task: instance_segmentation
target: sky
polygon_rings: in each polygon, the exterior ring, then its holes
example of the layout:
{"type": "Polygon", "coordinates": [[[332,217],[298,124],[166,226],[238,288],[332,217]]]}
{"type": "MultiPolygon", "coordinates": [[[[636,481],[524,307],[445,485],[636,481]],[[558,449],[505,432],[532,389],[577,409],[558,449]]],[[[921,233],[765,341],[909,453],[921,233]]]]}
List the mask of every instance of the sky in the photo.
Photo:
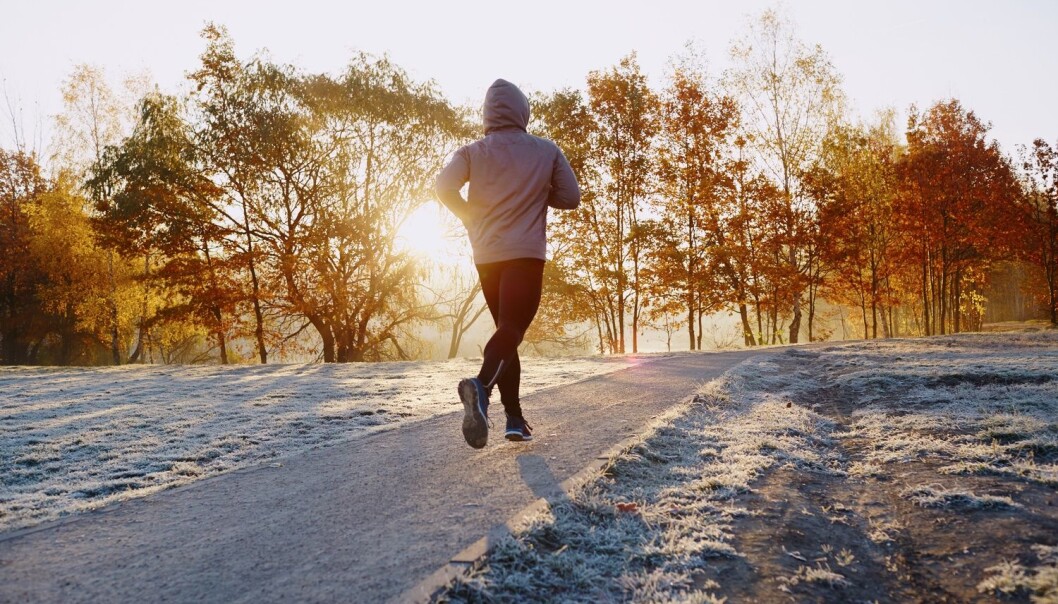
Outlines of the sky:
{"type": "MultiPolygon", "coordinates": [[[[898,0],[867,2],[848,0],[758,1],[652,1],[538,0],[520,3],[444,1],[288,2],[229,0],[162,2],[34,0],[6,5],[0,27],[0,78],[28,137],[48,140],[53,115],[61,110],[60,85],[79,62],[103,66],[116,85],[126,73],[147,71],[163,91],[176,92],[186,86],[185,73],[194,68],[204,45],[198,33],[208,20],[228,27],[241,57],[266,48],[274,60],[294,63],[310,71],[339,72],[355,51],[386,54],[420,80],[433,79],[453,102],[479,102],[491,81],[502,76],[530,91],[582,86],[589,71],[610,68],[633,49],[654,84],[663,85],[669,59],[691,39],[705,50],[711,72],[718,75],[727,67],[730,42],[744,32],[748,18],[769,7],[779,6],[793,19],[804,42],[823,45],[842,77],[853,108],[867,119],[878,109],[893,107],[903,113],[912,102],[922,106],[953,96],[994,126],[992,133],[1008,153],[1038,137],[1058,142],[1058,49],[1053,36],[1058,22],[1058,3],[1051,0],[964,1],[898,0]]],[[[13,128],[7,107],[1,107],[0,145],[11,146],[13,128]]]]}

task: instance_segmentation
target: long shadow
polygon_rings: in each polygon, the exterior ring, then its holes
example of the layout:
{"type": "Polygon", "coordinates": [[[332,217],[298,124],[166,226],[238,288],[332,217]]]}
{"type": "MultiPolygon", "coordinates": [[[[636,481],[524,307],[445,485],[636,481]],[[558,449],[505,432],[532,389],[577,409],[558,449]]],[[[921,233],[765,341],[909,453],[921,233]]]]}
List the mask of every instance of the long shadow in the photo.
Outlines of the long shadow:
{"type": "Polygon", "coordinates": [[[552,472],[542,456],[534,454],[521,454],[516,457],[519,468],[519,473],[523,481],[538,498],[545,499],[551,507],[569,500],[559,480],[552,472]]]}
{"type": "MultiPolygon", "coordinates": [[[[556,477],[542,456],[534,454],[527,453],[517,455],[517,462],[521,479],[537,498],[545,501],[549,507],[554,507],[569,500],[560,480],[556,477]]],[[[520,519],[516,517],[492,526],[483,540],[478,542],[451,560],[458,563],[473,563],[476,559],[490,551],[503,539],[511,535],[513,525],[520,519]]]]}

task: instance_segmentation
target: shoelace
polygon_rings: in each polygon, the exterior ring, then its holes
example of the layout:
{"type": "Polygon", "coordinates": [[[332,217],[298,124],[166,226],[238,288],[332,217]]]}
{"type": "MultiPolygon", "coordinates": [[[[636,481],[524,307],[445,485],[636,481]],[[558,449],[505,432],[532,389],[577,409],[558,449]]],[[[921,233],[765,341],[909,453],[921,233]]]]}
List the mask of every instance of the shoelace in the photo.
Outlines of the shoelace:
{"type": "Polygon", "coordinates": [[[490,429],[494,429],[494,424],[488,413],[488,409],[490,405],[488,398],[491,393],[491,388],[486,389],[486,394],[484,410],[484,416],[487,422],[490,429]]]}

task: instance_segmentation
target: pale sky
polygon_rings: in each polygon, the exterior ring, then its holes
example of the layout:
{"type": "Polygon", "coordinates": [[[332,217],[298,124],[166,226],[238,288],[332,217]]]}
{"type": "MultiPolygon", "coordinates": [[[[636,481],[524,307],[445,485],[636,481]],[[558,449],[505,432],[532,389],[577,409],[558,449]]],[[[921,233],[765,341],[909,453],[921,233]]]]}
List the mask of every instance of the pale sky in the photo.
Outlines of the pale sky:
{"type": "MultiPolygon", "coordinates": [[[[583,86],[588,71],[607,68],[634,49],[655,83],[662,84],[668,59],[692,38],[705,48],[712,72],[718,74],[727,66],[730,41],[743,32],[747,17],[777,3],[773,1],[575,1],[487,2],[374,0],[370,2],[181,1],[177,2],[38,0],[6,3],[0,23],[0,75],[9,96],[20,101],[28,135],[40,119],[47,135],[51,116],[60,110],[59,85],[77,63],[102,65],[116,84],[125,73],[147,70],[164,91],[177,92],[204,47],[198,33],[207,20],[228,26],[241,58],[267,47],[275,60],[294,63],[310,71],[339,71],[355,49],[386,54],[419,79],[434,79],[453,102],[478,101],[494,78],[504,77],[531,91],[583,86]]],[[[822,44],[844,78],[844,87],[859,115],[869,116],[877,109],[892,105],[902,112],[913,102],[923,106],[953,95],[994,125],[993,133],[1008,153],[1039,136],[1058,142],[1058,44],[1058,3],[1051,0],[966,1],[896,0],[865,2],[850,0],[803,0],[784,4],[805,42],[822,44]]],[[[0,144],[10,146],[12,130],[5,106],[0,144]]]]}

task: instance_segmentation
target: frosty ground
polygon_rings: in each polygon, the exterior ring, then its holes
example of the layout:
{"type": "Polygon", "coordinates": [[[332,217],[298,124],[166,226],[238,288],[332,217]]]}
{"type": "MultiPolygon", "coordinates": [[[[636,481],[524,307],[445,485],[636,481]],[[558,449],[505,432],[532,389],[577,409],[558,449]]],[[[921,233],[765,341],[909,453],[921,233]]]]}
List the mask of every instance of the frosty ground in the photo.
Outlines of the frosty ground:
{"type": "MultiPolygon", "coordinates": [[[[461,377],[474,374],[479,361],[462,359],[442,362],[323,365],[211,366],[131,366],[116,368],[0,368],[0,533],[129,498],[140,496],[254,464],[282,462],[282,457],[456,409],[455,385],[461,377]]],[[[617,370],[642,361],[643,357],[587,357],[554,359],[523,358],[523,396],[542,389],[617,370]]]]}
{"type": "Polygon", "coordinates": [[[971,335],[849,344],[820,350],[793,349],[752,359],[703,387],[692,403],[659,420],[643,440],[614,459],[597,479],[527,520],[439,599],[443,601],[579,601],[794,602],[829,601],[872,602],[1058,601],[1058,331],[1036,333],[971,335]]]}

